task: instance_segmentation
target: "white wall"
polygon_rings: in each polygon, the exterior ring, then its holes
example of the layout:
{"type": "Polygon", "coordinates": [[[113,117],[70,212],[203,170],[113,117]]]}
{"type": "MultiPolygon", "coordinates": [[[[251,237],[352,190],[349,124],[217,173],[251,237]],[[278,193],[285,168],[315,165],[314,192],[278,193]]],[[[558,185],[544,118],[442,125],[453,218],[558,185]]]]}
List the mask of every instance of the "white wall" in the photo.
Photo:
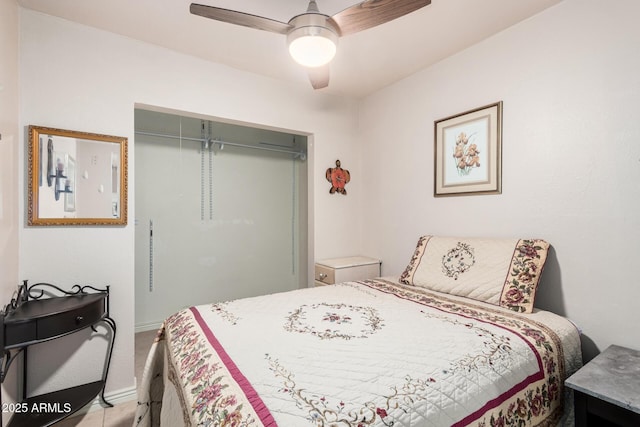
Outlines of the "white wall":
{"type": "Polygon", "coordinates": [[[637,308],[640,291],[636,270],[640,237],[640,71],[640,29],[636,22],[640,12],[640,3],[635,0],[598,1],[594,0],[567,0],[528,20],[373,95],[362,101],[360,124],[364,189],[364,253],[383,259],[383,274],[398,275],[406,266],[418,238],[422,234],[536,237],[547,239],[554,249],[543,276],[538,306],[569,316],[584,329],[584,351],[589,358],[612,343],[638,348],[640,343],[637,308]],[[436,120],[500,100],[504,101],[503,154],[503,193],[499,195],[433,198],[433,127],[436,120]]]}
{"type": "MultiPolygon", "coordinates": [[[[19,121],[19,96],[18,92],[19,76],[19,8],[15,0],[0,0],[0,158],[2,162],[0,166],[0,305],[4,306],[11,298],[19,283],[18,264],[19,245],[18,240],[18,230],[20,222],[18,215],[18,156],[20,136],[19,121]]],[[[16,384],[13,377],[10,381],[6,381],[2,391],[3,401],[7,402],[7,396],[15,396],[15,391],[11,388],[16,384]]],[[[3,419],[7,416],[3,413],[3,419]]]]}
{"type": "Polygon", "coordinates": [[[20,137],[18,108],[19,100],[18,90],[19,74],[19,53],[18,49],[19,39],[19,9],[15,0],[0,0],[0,157],[2,161],[0,168],[0,293],[2,304],[8,301],[13,291],[18,287],[18,271],[17,267],[18,253],[18,170],[17,166],[18,150],[20,137]]]}
{"type": "MultiPolygon", "coordinates": [[[[138,103],[313,134],[313,152],[308,161],[312,161],[315,213],[315,252],[318,257],[337,256],[355,253],[361,248],[357,214],[362,186],[357,162],[356,119],[356,101],[314,93],[308,85],[293,85],[257,76],[182,55],[160,48],[28,10],[21,9],[21,95],[21,126],[30,124],[129,137],[129,224],[125,227],[89,227],[23,228],[20,233],[20,277],[33,281],[50,281],[67,287],[77,283],[91,283],[97,286],[112,285],[112,316],[119,325],[107,392],[133,388],[134,278],[134,205],[135,171],[133,167],[134,107],[138,103]],[[339,157],[354,176],[349,197],[329,196],[323,170],[330,166],[339,157]]],[[[81,364],[73,369],[65,369],[51,374],[32,371],[34,378],[30,387],[41,390],[71,383],[90,374],[94,367],[81,364]]],[[[48,343],[49,351],[31,352],[34,357],[72,346],[66,341],[48,343]]],[[[19,192],[24,195],[25,159],[21,151],[19,192]]],[[[81,348],[89,353],[98,352],[92,348],[81,348]]],[[[22,202],[19,213],[23,217],[25,208],[22,202]]],[[[51,370],[51,363],[44,359],[45,366],[51,370]]]]}

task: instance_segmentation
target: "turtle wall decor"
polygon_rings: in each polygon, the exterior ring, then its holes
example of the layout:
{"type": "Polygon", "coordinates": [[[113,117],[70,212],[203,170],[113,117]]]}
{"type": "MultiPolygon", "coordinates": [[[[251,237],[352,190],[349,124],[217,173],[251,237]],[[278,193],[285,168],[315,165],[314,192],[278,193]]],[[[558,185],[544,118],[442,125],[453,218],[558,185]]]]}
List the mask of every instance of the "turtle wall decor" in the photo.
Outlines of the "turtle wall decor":
{"type": "Polygon", "coordinates": [[[332,185],[329,191],[330,194],[339,193],[346,195],[347,193],[345,186],[350,180],[350,173],[348,170],[341,168],[341,164],[340,160],[335,160],[336,167],[327,169],[325,174],[326,178],[332,185]]]}

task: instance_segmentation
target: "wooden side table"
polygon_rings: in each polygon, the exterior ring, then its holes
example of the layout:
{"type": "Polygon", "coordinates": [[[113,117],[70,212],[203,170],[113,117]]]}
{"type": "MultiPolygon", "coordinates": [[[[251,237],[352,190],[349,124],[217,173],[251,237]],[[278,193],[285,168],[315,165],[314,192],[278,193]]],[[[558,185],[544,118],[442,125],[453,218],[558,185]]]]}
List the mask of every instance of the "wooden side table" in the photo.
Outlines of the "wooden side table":
{"type": "Polygon", "coordinates": [[[565,385],[574,390],[574,395],[576,422],[576,427],[587,426],[640,426],[640,351],[633,350],[613,344],[566,380],[565,385]]]}

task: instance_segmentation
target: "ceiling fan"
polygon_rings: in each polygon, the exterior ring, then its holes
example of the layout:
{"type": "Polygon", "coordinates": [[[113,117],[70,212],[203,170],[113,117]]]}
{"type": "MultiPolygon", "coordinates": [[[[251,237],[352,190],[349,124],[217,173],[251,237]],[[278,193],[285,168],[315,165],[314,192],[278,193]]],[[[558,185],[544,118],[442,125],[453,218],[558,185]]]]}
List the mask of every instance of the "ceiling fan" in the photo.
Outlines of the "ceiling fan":
{"type": "Polygon", "coordinates": [[[309,78],[314,89],[319,89],[329,86],[329,64],[336,52],[338,37],[351,34],[391,21],[430,4],[432,0],[365,0],[332,16],[325,15],[319,11],[315,0],[310,0],[306,12],[293,17],[288,23],[237,11],[194,3],[190,4],[190,12],[196,15],[224,22],[286,35],[290,53],[295,61],[308,68],[309,78]]]}

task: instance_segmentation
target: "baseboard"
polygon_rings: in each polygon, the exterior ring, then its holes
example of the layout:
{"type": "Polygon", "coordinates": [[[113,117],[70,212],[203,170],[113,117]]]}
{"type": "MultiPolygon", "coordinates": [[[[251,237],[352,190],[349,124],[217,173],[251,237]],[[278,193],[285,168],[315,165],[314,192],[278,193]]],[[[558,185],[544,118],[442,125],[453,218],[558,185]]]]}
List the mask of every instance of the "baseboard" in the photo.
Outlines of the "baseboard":
{"type": "Polygon", "coordinates": [[[152,323],[147,323],[143,324],[135,325],[135,333],[144,332],[152,330],[158,330],[162,326],[162,322],[157,322],[152,323]]]}
{"type": "MultiPolygon", "coordinates": [[[[114,391],[114,392],[105,393],[105,400],[115,406],[116,405],[132,401],[137,399],[137,388],[135,384],[134,386],[114,391]]],[[[101,401],[99,397],[96,397],[92,403],[88,404],[70,416],[73,417],[86,414],[92,412],[105,409],[104,403],[101,401]]]]}

